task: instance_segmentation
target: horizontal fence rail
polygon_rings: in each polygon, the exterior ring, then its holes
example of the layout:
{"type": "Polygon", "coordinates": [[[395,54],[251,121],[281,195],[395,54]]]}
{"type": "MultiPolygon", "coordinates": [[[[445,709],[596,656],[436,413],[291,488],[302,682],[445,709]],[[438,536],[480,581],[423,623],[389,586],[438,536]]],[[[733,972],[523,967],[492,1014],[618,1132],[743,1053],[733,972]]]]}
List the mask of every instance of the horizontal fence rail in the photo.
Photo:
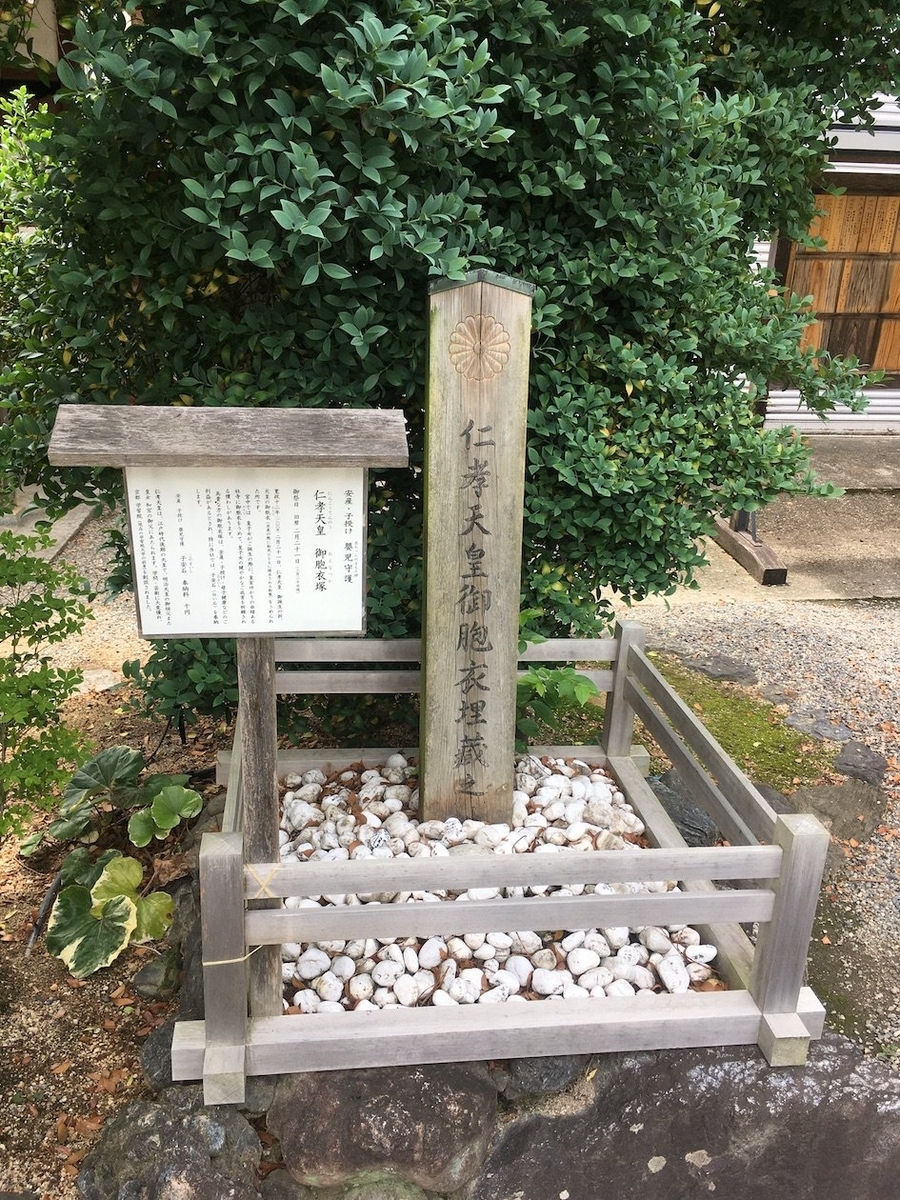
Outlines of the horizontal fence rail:
{"type": "Polygon", "coordinates": [[[691,710],[675,693],[641,650],[632,647],[627,655],[626,694],[636,713],[673,762],[675,768],[688,774],[687,782],[699,788],[714,811],[708,814],[714,819],[718,816],[733,826],[736,842],[770,841],[777,815],[758,790],[729,757],[691,710]],[[696,760],[713,776],[718,786],[700,772],[696,760]],[[697,756],[695,761],[687,751],[697,756]]]}
{"type": "Polygon", "coordinates": [[[701,896],[681,893],[542,897],[447,902],[334,906],[286,910],[262,910],[247,912],[246,933],[248,944],[255,945],[352,939],[356,937],[391,938],[410,936],[462,935],[470,933],[507,932],[526,929],[575,931],[583,929],[722,922],[769,921],[774,907],[774,893],[766,890],[719,890],[701,896]]]}
{"type": "MultiPolygon", "coordinates": [[[[421,671],[417,669],[421,655],[421,641],[417,639],[325,639],[277,638],[274,643],[276,664],[318,664],[317,670],[307,666],[297,671],[279,667],[276,673],[276,694],[417,694],[421,689],[421,671]],[[411,664],[410,669],[384,669],[383,664],[411,664]],[[375,664],[374,670],[352,669],[361,662],[375,664]]],[[[583,661],[598,662],[612,661],[617,653],[614,639],[551,639],[544,642],[529,644],[519,656],[520,663],[534,664],[583,661]]],[[[613,671],[588,667],[580,672],[593,680],[600,693],[610,690],[613,671]]]]}
{"type": "Polygon", "coordinates": [[[392,859],[274,864],[247,864],[243,870],[246,899],[363,892],[463,890],[473,887],[527,887],[532,885],[617,883],[711,879],[722,880],[769,879],[778,875],[782,859],[782,848],[775,846],[667,849],[611,850],[548,854],[482,855],[464,858],[392,859]]]}

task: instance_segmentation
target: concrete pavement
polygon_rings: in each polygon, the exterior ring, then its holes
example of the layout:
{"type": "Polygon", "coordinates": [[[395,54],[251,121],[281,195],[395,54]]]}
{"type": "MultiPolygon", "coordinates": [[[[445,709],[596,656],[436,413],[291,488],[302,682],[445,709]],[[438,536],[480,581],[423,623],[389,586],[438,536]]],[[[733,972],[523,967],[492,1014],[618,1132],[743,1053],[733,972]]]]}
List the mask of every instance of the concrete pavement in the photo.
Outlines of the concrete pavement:
{"type": "Polygon", "coordinates": [[[680,587],[673,597],[645,600],[643,606],[686,605],[721,601],[900,599],[900,435],[823,434],[809,436],[813,467],[820,478],[845,489],[845,495],[834,500],[784,495],[757,514],[757,536],[777,554],[787,568],[787,583],[780,586],[762,586],[712,541],[704,546],[710,564],[698,574],[699,591],[680,587]]]}

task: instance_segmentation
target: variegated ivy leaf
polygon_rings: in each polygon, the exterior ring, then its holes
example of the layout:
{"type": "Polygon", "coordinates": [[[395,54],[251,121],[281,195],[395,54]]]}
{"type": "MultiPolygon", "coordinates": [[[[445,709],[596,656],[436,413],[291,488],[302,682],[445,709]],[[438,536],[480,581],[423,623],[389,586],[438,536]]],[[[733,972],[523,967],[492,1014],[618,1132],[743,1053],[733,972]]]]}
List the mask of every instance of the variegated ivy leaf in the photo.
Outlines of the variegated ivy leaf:
{"type": "Polygon", "coordinates": [[[91,889],[92,914],[98,918],[104,911],[105,905],[119,896],[126,896],[133,902],[137,902],[137,894],[143,880],[143,868],[137,860],[129,857],[119,856],[108,863],[103,872],[91,889]]]}
{"type": "Polygon", "coordinates": [[[128,944],[137,923],[137,908],[133,900],[126,896],[117,896],[107,902],[99,916],[93,915],[91,891],[79,885],[72,885],[61,892],[54,907],[47,933],[47,948],[63,962],[75,978],[82,979],[109,965],[128,944]]]}
{"type": "Polygon", "coordinates": [[[158,891],[137,900],[137,925],[132,936],[132,941],[136,943],[156,940],[164,936],[172,922],[174,911],[174,903],[172,897],[166,892],[158,891]]]}

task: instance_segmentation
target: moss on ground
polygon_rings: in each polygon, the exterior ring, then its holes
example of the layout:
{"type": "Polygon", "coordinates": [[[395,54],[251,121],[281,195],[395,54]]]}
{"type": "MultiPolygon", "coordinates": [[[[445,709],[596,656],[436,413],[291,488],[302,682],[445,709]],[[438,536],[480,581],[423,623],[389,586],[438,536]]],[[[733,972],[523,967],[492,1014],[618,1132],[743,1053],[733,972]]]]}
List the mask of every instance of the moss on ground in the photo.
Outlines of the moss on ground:
{"type": "Polygon", "coordinates": [[[784,712],[733,683],[714,681],[699,673],[688,669],[675,659],[651,652],[654,663],[680,697],[692,710],[732,759],[756,782],[763,782],[789,795],[798,787],[816,784],[831,776],[839,746],[819,741],[786,725],[784,712]]]}
{"type": "MultiPolygon", "coordinates": [[[[736,684],[713,680],[687,668],[674,658],[651,651],[650,657],[661,674],[741,769],[756,782],[763,782],[787,794],[799,787],[813,785],[831,777],[838,747],[817,741],[784,724],[785,713],[736,684]]],[[[599,741],[602,718],[601,702],[561,711],[552,727],[544,726],[535,741],[546,744],[590,745],[599,741]]],[[[651,754],[651,772],[658,775],[671,764],[638,723],[634,741],[647,746],[651,754]]]]}

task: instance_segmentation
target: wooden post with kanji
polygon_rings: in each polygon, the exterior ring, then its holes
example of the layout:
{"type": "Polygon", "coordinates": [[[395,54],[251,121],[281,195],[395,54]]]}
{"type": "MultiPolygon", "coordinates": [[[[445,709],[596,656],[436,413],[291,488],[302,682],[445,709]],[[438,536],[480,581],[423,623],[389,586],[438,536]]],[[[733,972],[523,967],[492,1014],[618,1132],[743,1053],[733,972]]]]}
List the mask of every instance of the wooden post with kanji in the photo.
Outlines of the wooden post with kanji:
{"type": "Polygon", "coordinates": [[[491,822],[508,821],[511,817],[526,432],[532,285],[487,271],[476,271],[462,283],[441,282],[432,288],[429,380],[426,406],[424,675],[420,729],[422,805],[426,818],[472,817],[491,822]]]}

